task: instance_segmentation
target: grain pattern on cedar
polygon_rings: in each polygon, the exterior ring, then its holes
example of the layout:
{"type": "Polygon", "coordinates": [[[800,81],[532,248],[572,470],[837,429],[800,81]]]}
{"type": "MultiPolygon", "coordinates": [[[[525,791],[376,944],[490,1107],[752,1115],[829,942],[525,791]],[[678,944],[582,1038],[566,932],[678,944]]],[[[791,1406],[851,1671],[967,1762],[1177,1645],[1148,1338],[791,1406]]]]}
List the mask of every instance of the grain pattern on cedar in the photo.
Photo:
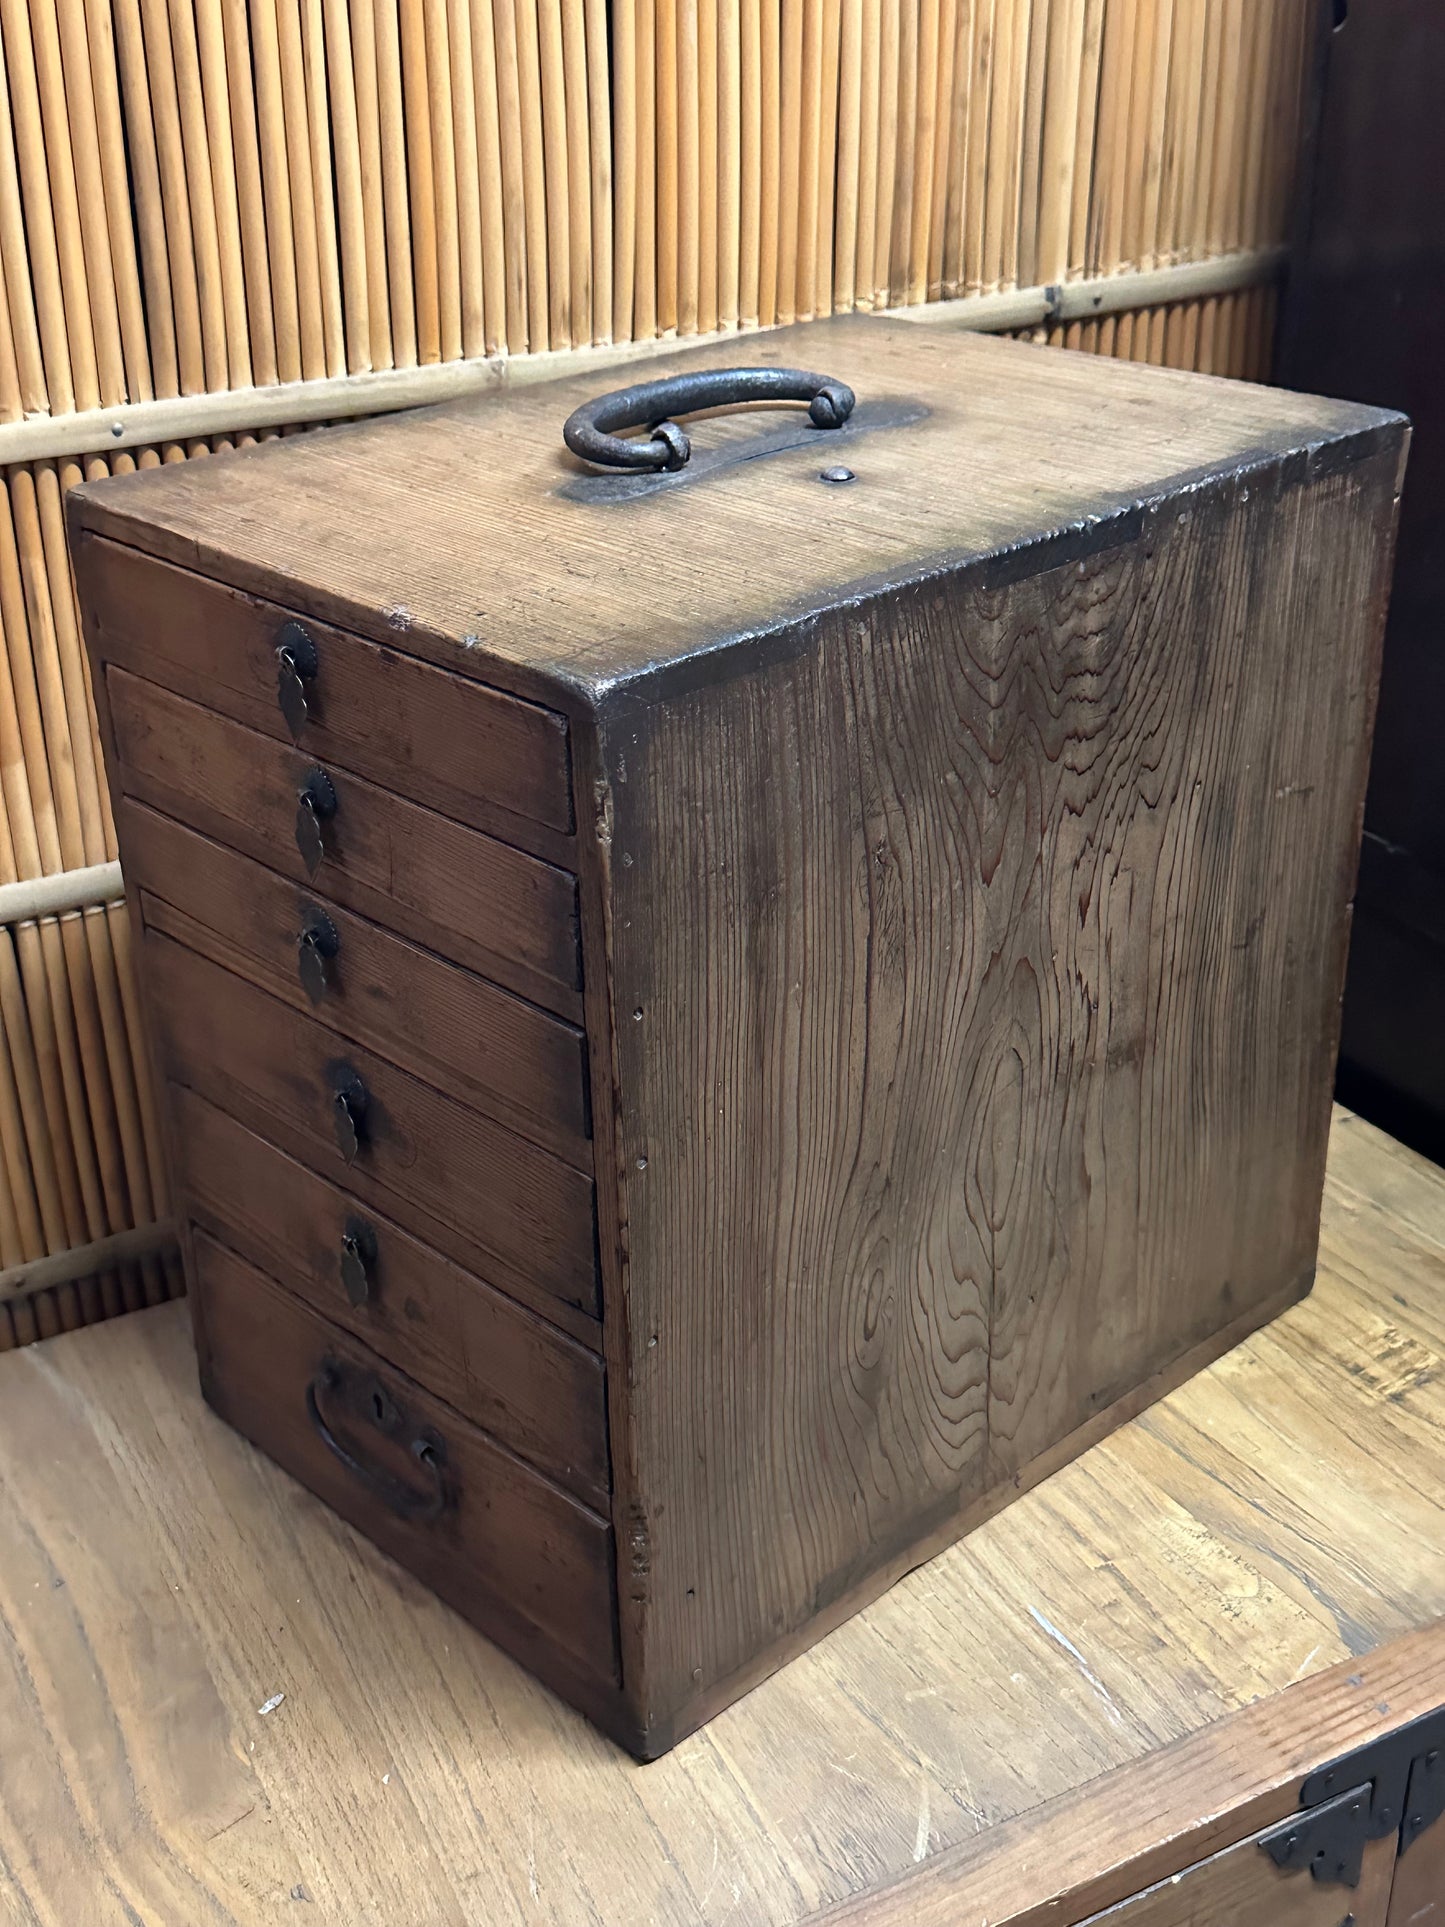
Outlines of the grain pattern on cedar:
{"type": "Polygon", "coordinates": [[[631,1424],[617,1485],[633,1494],[619,1595],[642,1629],[646,1717],[662,1722],[918,1540],[925,1540],[1214,1330],[1305,1290],[1311,1278],[1349,895],[1373,691],[1396,457],[1392,452],[1299,489],[1280,476],[1206,488],[1142,520],[1130,545],[1038,576],[969,572],[820,620],[792,658],[646,706],[620,701],[604,720],[628,1354],[631,1424]]]}
{"type": "Polygon", "coordinates": [[[600,1510],[607,1509],[609,1487],[604,1376],[601,1359],[412,1237],[405,1230],[266,1142],[189,1090],[171,1089],[178,1177],[190,1216],[324,1316],[348,1329],[373,1351],[600,1510]],[[359,1307],[350,1301],[341,1276],[342,1237],[359,1217],[374,1238],[369,1297],[359,1307]]]}
{"type": "MultiPolygon", "coordinates": [[[[871,317],[841,317],[748,339],[700,343],[649,364],[649,377],[740,362],[815,368],[852,384],[863,406],[922,401],[930,413],[911,426],[843,441],[803,429],[792,451],[681,479],[624,504],[577,501],[560,492],[580,473],[560,440],[570,410],[626,377],[593,373],[271,444],[231,458],[86,485],[70,498],[76,524],[129,542],[471,674],[569,707],[575,694],[829,606],[857,585],[1024,543],[1158,493],[1172,481],[1289,449],[1330,451],[1338,439],[1376,432],[1381,414],[1341,403],[871,317]],[[859,481],[846,489],[819,485],[819,469],[838,459],[855,468],[859,481]],[[387,617],[403,607],[410,627],[400,636],[387,617]]],[[[698,424],[698,448],[755,437],[779,418],[774,411],[698,424]]]]}
{"type": "MultiPolygon", "coordinates": [[[[545,1671],[551,1642],[603,1681],[615,1678],[610,1528],[601,1517],[527,1467],[405,1378],[382,1367],[364,1347],[287,1296],[237,1256],[198,1232],[193,1239],[198,1340],[206,1398],[219,1412],[355,1525],[392,1552],[493,1637],[545,1671]],[[308,1412],[307,1388],[328,1356],[378,1375],[406,1411],[442,1435],[450,1497],[439,1518],[406,1520],[382,1503],[324,1443],[308,1412]]],[[[416,1466],[387,1460],[386,1440],[336,1419],[340,1436],[364,1464],[377,1464],[412,1486],[419,1480],[416,1466]]]]}
{"type": "Polygon", "coordinates": [[[1079,1927],[1341,1927],[1347,1915],[1354,1927],[1385,1927],[1397,1854],[1395,1837],[1367,1842],[1360,1883],[1351,1890],[1317,1884],[1305,1870],[1282,1874],[1269,1859],[1258,1839],[1247,1839],[1084,1922],[1079,1927]]]}
{"type": "Polygon", "coordinates": [[[568,873],[346,773],[328,769],[337,797],[336,813],[322,828],[326,852],[314,878],[309,879],[294,838],[299,794],[316,759],[209,712],[119,668],[105,675],[121,790],[300,883],[389,927],[399,929],[520,994],[573,1016],[580,1006],[575,882],[568,873]]]}
{"type": "MultiPolygon", "coordinates": [[[[509,839],[525,838],[528,817],[566,836],[573,829],[566,719],[542,707],[431,668],[402,652],[312,621],[308,623],[320,664],[307,685],[308,716],[298,746],[317,760],[347,768],[466,823],[509,839]]],[[[180,694],[288,743],[292,740],[277,694],[277,633],[294,613],[100,538],[82,542],[77,562],[96,647],[106,660],[156,680],[180,694]]]]}
{"type": "Polygon", "coordinates": [[[548,1294],[596,1316],[598,1306],[592,1181],[573,1168],[352,1042],[338,1039],[319,1025],[158,933],[147,931],[144,953],[160,1053],[167,1077],[201,1093],[261,1134],[433,1242],[432,1220],[447,1224],[471,1246],[469,1267],[501,1288],[541,1309],[548,1294]],[[365,1115],[357,1157],[348,1165],[334,1139],[334,1096],[338,1079],[350,1072],[365,1087],[365,1115]]]}
{"type": "Polygon", "coordinates": [[[368,1046],[590,1171],[589,1121],[582,1033],[536,1006],[331,903],[325,910],[340,946],[328,963],[326,994],[313,1005],[298,973],[298,941],[307,917],[322,904],[317,894],[127,798],[117,813],[129,884],[142,892],[145,926],[161,930],[338,1032],[368,1046]]]}
{"type": "Polygon", "coordinates": [[[411,1920],[792,1927],[901,1876],[871,1927],[1054,1927],[1097,1911],[1290,1812],[1304,1772],[1441,1703],[1445,1627],[1406,1633],[1445,1613],[1445,1482],[1436,1468],[1445,1421],[1445,1241],[1423,1228],[1445,1220],[1445,1179],[1341,1114],[1333,1137],[1320,1283],[1311,1297],[1169,1398],[899,1585],[667,1758],[641,1772],[436,1599],[203,1408],[184,1306],[166,1307],[0,1358],[0,1850],[15,1894],[44,1921],[134,1927],[134,1919],[273,1927],[279,1892],[315,1927],[411,1920]]]}

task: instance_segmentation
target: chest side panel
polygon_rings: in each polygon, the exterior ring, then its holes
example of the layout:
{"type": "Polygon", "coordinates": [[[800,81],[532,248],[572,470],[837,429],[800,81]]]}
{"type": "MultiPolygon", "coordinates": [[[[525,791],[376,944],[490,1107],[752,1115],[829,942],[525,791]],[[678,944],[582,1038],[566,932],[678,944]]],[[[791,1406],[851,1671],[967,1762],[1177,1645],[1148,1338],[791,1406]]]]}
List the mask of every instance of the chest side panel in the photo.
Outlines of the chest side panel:
{"type": "Polygon", "coordinates": [[[1341,977],[1372,706],[1396,462],[1391,453],[1300,488],[1270,468],[1180,498],[1130,526],[1122,543],[1011,581],[987,566],[840,610],[797,636],[792,657],[611,714],[603,728],[607,789],[628,1419],[619,1484],[631,1497],[621,1595],[636,1632],[647,1718],[666,1723],[915,1547],[927,1548],[1088,1436],[1103,1414],[1148,1396],[1203,1345],[1265,1317],[1307,1288],[1312,1271],[1341,977]]]}

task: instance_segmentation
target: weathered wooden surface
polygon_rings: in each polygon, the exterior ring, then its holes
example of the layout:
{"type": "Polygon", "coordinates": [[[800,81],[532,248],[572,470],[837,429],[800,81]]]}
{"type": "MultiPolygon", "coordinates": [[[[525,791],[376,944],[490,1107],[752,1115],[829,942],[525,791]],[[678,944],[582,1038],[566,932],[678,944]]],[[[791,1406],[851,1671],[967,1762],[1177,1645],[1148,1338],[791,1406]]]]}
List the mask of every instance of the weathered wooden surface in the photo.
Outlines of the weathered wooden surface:
{"type": "Polygon", "coordinates": [[[694,1722],[764,1655],[914,1547],[973,1521],[1105,1420],[1140,1408],[1139,1387],[1175,1382],[1217,1335],[1266,1318],[1309,1288],[1393,517],[1397,450],[1299,487],[1277,470],[1214,479],[1143,514],[1128,543],[1019,577],[1009,559],[829,613],[800,648],[752,672],[603,707],[611,966],[624,1262],[604,1275],[614,1407],[614,1479],[631,1560],[619,1591],[634,1628],[628,1682],[660,1740],[694,1722]]]}
{"type": "MultiPolygon", "coordinates": [[[[1246,1707],[928,1858],[901,1874],[814,1917],[820,1927],[1057,1927],[1094,1921],[1198,1870],[1206,1916],[1196,1927],[1218,1927],[1206,1910],[1221,1876],[1238,1894],[1248,1867],[1220,1875],[1215,1864],[1241,1843],[1299,1819],[1302,1783],[1317,1770],[1445,1708],[1445,1620],[1436,1620],[1390,1641],[1362,1659],[1347,1659],[1254,1700],[1246,1707]]],[[[1277,1927],[1281,1899],[1299,1896],[1266,1885],[1267,1905],[1248,1927],[1277,1927]]],[[[1339,1886],[1318,1886],[1307,1873],[1295,1878],[1305,1894],[1342,1895],[1339,1886]]],[[[1398,1841],[1387,1835],[1379,1859],[1393,1859],[1398,1841]]],[[[1336,1927],[1342,1908],[1325,1920],[1336,1927]]]]}
{"type": "Polygon", "coordinates": [[[164,1308],[0,1360],[0,1919],[59,1927],[273,1922],[356,1923],[793,1923],[1281,1688],[1445,1613],[1445,1192],[1440,1175],[1343,1116],[1334,1130],[1319,1284],[1309,1299],[898,1587],[656,1765],[639,1769],[203,1409],[182,1308],[164,1308]]]}
{"type": "MultiPolygon", "coordinates": [[[[592,689],[833,603],[849,586],[903,575],[945,558],[983,554],[1119,510],[1205,468],[1377,432],[1378,414],[1343,404],[864,317],[844,317],[755,339],[690,345],[685,366],[809,366],[853,383],[861,412],[921,404],[929,412],[911,425],[832,435],[792,425],[799,442],[791,451],[679,478],[628,502],[577,499],[578,469],[560,440],[565,415],[598,391],[595,375],[269,445],[231,459],[77,489],[71,517],[101,532],[478,677],[538,694],[538,672],[562,676],[544,695],[554,706],[567,679],[592,689]],[[859,480],[842,489],[819,484],[822,466],[847,463],[859,480]]],[[[778,430],[777,410],[701,423],[698,451],[778,430]]],[[[650,378],[675,372],[671,356],[648,367],[650,378]]]]}

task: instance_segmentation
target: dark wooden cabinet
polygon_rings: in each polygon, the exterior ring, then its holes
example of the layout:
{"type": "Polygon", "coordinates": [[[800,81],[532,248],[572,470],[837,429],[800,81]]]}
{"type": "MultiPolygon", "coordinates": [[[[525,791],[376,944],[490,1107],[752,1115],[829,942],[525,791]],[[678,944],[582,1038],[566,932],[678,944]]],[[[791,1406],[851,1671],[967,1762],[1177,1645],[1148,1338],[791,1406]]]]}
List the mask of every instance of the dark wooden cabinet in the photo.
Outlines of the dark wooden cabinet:
{"type": "MultiPolygon", "coordinates": [[[[686,468],[624,476],[582,473],[559,439],[578,382],[419,413],[75,492],[78,574],[189,1235],[203,1378],[216,1408],[640,1754],[656,1754],[887,1584],[1306,1291],[1313,1277],[1337,1017],[1405,425],[1377,412],[887,321],[839,320],[749,343],[754,362],[821,367],[859,396],[841,427],[774,410],[709,417],[686,468]]],[[[682,353],[664,374],[736,362],[725,342],[682,353]]]]}

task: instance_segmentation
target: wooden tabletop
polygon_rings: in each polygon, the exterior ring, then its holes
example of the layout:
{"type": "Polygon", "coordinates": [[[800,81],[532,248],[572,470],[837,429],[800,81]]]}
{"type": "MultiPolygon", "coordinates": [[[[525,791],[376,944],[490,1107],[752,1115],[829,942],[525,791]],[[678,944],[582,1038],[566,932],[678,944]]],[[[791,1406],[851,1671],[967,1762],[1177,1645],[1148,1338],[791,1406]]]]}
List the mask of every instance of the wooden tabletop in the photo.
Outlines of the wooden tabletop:
{"type": "Polygon", "coordinates": [[[1333,1133],[1319,1279],[1311,1298],[925,1568],[655,1765],[637,1767],[213,1418],[199,1402],[184,1306],[165,1306],[0,1357],[0,1920],[82,1927],[295,1921],[298,1927],[433,1927],[433,1923],[795,1923],[1180,1736],[1445,1612],[1445,1176],[1344,1113],[1333,1133]]]}

